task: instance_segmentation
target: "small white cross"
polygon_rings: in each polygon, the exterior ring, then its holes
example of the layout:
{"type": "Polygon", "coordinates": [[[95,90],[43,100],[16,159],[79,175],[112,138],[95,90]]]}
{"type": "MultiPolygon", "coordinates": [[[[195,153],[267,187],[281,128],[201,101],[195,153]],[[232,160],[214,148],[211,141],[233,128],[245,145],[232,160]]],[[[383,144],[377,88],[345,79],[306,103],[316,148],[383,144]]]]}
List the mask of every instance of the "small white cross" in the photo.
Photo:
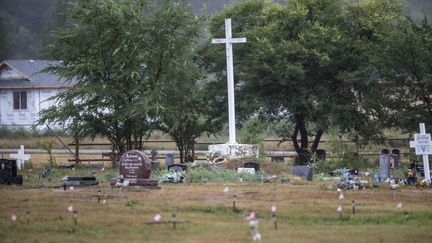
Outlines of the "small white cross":
{"type": "Polygon", "coordinates": [[[17,159],[17,166],[20,171],[22,167],[23,169],[24,167],[24,163],[25,161],[30,159],[30,155],[26,154],[24,154],[24,145],[20,145],[20,149],[18,150],[17,154],[10,154],[10,158],[17,159]]]}
{"type": "Polygon", "coordinates": [[[414,134],[414,141],[410,141],[410,146],[411,148],[415,148],[416,152],[416,155],[422,155],[423,157],[423,166],[424,170],[425,178],[427,181],[431,182],[430,175],[429,162],[428,155],[432,153],[432,145],[431,136],[430,134],[426,134],[425,126],[424,122],[419,124],[420,128],[420,134],[414,134]]]}
{"type": "Polygon", "coordinates": [[[228,91],[228,97],[229,119],[229,144],[236,144],[235,121],[235,115],[234,84],[233,49],[231,44],[236,43],[246,43],[246,38],[232,38],[231,23],[231,18],[226,18],[225,21],[225,31],[226,37],[223,39],[212,39],[212,44],[226,44],[227,73],[228,91]]]}

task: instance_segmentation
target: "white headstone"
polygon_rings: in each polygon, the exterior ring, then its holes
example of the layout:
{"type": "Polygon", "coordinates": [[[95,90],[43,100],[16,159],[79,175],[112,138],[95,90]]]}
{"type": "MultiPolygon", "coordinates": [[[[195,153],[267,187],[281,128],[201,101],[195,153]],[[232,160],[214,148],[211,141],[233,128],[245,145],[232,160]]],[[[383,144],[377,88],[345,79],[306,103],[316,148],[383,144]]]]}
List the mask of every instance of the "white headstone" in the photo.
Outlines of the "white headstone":
{"type": "Polygon", "coordinates": [[[23,169],[24,167],[25,160],[26,161],[30,159],[30,155],[24,153],[24,145],[20,145],[20,149],[18,150],[17,154],[10,154],[10,158],[16,159],[17,161],[17,166],[20,171],[22,167],[23,169]]]}
{"type": "Polygon", "coordinates": [[[232,38],[231,23],[231,18],[227,18],[225,21],[225,31],[226,37],[223,39],[212,39],[212,44],[226,44],[227,73],[228,93],[229,122],[229,144],[236,144],[235,117],[235,110],[234,87],[233,55],[232,44],[235,43],[246,43],[246,38],[232,38]]]}
{"type": "Polygon", "coordinates": [[[253,168],[244,168],[240,167],[239,169],[238,167],[237,173],[244,173],[251,174],[255,174],[255,169],[253,168]]]}
{"type": "Polygon", "coordinates": [[[430,173],[428,155],[432,153],[432,145],[431,136],[430,134],[426,134],[425,126],[424,122],[419,124],[420,128],[420,134],[414,134],[414,141],[410,141],[410,146],[411,148],[415,148],[416,154],[417,155],[422,155],[423,157],[423,163],[425,178],[429,183],[431,182],[430,177],[430,173]]]}

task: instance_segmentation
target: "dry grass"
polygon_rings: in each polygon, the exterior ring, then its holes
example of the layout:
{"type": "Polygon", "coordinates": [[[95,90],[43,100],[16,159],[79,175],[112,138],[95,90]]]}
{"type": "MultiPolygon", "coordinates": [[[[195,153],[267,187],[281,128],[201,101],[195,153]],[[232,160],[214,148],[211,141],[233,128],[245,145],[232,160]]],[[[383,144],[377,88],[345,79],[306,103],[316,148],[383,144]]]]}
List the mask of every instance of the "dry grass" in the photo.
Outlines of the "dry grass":
{"type": "MultiPolygon", "coordinates": [[[[319,181],[300,186],[275,183],[264,184],[258,183],[184,184],[162,184],[160,190],[140,189],[124,189],[112,188],[104,181],[100,186],[64,191],[55,187],[59,181],[48,182],[39,180],[33,173],[26,172],[24,187],[0,185],[0,238],[2,242],[250,242],[249,226],[242,213],[232,212],[232,194],[237,194],[237,207],[243,211],[257,211],[259,219],[259,227],[264,242],[430,242],[432,221],[432,191],[405,187],[399,192],[395,201],[390,191],[385,188],[370,190],[344,192],[345,198],[342,202],[337,199],[337,192],[328,190],[322,190],[319,181]],[[171,225],[145,225],[157,212],[161,214],[163,220],[170,220],[172,212],[177,215],[177,220],[190,222],[178,225],[176,230],[172,230],[171,225]],[[279,230],[273,230],[270,208],[273,204],[278,206],[279,230]],[[71,204],[78,212],[78,225],[74,226],[71,214],[65,209],[71,204]],[[342,221],[336,212],[336,208],[341,202],[346,209],[342,221]],[[350,212],[351,199],[357,202],[357,214],[353,215],[350,212]],[[97,190],[101,190],[105,204],[97,203],[97,190]],[[16,214],[18,219],[15,223],[10,220],[11,214],[16,214]],[[403,204],[402,209],[395,209],[398,202],[403,204]],[[229,193],[222,192],[225,186],[229,187],[229,193]],[[30,222],[27,224],[27,211],[30,212],[30,222]],[[408,216],[407,220],[404,211],[408,216]]],[[[98,178],[103,178],[116,171],[96,171],[98,178]]]]}

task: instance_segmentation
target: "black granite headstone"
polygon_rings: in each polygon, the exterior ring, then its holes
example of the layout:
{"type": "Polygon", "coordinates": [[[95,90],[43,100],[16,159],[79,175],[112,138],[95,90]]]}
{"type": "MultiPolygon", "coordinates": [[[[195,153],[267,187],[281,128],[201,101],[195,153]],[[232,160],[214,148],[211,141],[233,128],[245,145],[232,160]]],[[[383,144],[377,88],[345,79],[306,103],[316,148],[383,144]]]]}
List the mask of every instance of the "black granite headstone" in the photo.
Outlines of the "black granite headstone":
{"type": "Polygon", "coordinates": [[[171,164],[173,165],[169,165],[168,168],[169,171],[174,171],[178,172],[187,171],[187,165],[185,164],[171,164]]]}
{"type": "Polygon", "coordinates": [[[260,163],[251,161],[249,162],[244,163],[244,168],[254,168],[256,172],[259,171],[259,164],[260,163]]]}
{"type": "Polygon", "coordinates": [[[326,160],[326,150],[322,149],[317,149],[316,151],[316,155],[318,160],[326,160]]]}
{"type": "Polygon", "coordinates": [[[13,184],[22,185],[23,181],[22,177],[21,175],[17,175],[17,167],[16,160],[0,159],[0,184],[13,184]]]}
{"type": "Polygon", "coordinates": [[[70,186],[87,186],[98,185],[99,183],[96,177],[68,177],[66,181],[65,179],[63,182],[63,185],[70,186]]]}
{"type": "Polygon", "coordinates": [[[401,160],[400,159],[401,155],[400,157],[400,149],[393,149],[391,152],[392,157],[394,162],[394,167],[396,168],[400,167],[401,160]]]}
{"type": "Polygon", "coordinates": [[[294,166],[293,169],[293,174],[296,176],[304,177],[306,180],[311,181],[313,180],[313,168],[309,166],[294,166]]]}

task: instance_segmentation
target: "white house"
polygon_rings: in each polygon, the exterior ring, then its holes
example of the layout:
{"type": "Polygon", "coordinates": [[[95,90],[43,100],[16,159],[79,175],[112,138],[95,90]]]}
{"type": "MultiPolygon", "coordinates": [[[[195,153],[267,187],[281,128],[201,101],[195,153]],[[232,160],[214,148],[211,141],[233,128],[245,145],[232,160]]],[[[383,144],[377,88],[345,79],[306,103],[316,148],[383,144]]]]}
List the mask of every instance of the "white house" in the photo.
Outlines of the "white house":
{"type": "Polygon", "coordinates": [[[74,83],[60,82],[58,77],[54,75],[46,73],[38,73],[44,68],[51,64],[55,64],[55,61],[41,60],[6,60],[0,63],[0,126],[9,126],[7,127],[17,126],[28,127],[38,120],[38,113],[42,110],[47,108],[52,105],[47,99],[71,87],[74,83]]]}

